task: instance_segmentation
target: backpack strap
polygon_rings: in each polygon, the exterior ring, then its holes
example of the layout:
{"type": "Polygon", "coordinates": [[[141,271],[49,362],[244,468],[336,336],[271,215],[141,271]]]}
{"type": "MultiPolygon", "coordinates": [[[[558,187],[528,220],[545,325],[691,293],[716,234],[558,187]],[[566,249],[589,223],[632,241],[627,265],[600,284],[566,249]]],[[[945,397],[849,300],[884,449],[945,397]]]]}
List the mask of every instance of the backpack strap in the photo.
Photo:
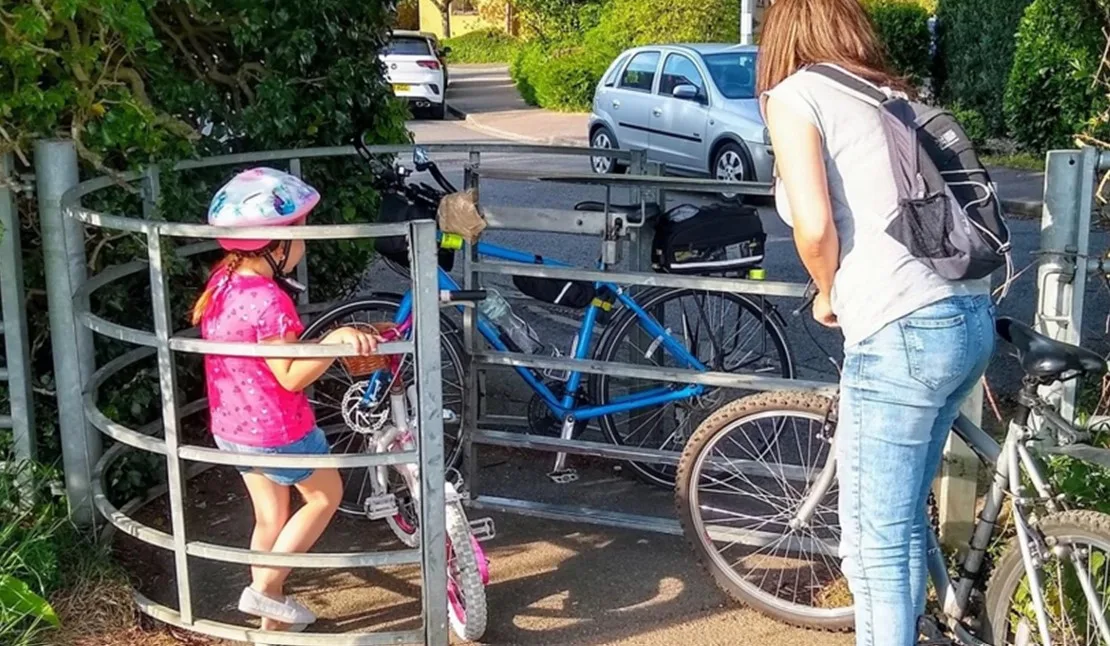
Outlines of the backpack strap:
{"type": "Polygon", "coordinates": [[[815,73],[824,80],[853,95],[871,105],[878,107],[891,98],[877,86],[869,81],[838,66],[826,63],[822,63],[807,67],[806,70],[815,73]]]}

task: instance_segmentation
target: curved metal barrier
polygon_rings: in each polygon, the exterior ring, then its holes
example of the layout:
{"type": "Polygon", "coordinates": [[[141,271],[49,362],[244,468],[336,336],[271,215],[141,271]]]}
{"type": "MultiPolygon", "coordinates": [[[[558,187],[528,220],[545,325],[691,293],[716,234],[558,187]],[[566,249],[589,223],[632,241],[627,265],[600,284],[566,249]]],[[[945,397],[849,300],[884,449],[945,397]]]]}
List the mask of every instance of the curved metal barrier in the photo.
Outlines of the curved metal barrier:
{"type": "MultiPolygon", "coordinates": [[[[446,561],[438,287],[436,283],[437,232],[433,221],[392,224],[318,225],[281,229],[226,229],[99,213],[80,206],[80,198],[123,181],[143,181],[144,215],[151,216],[158,199],[158,170],[123,174],[123,178],[98,178],[77,184],[61,195],[63,215],[86,226],[140,234],[146,237],[147,258],[106,269],[77,287],[73,292],[74,321],[96,334],[138,347],[93,370],[85,381],[82,403],[87,422],[117,442],[96,463],[91,484],[94,505],[113,527],[145,543],[174,553],[178,609],[157,604],[136,591],[137,604],[144,613],[170,624],[212,636],[250,642],[297,645],[356,645],[410,643],[447,644],[446,561]],[[388,354],[413,353],[417,372],[423,376],[418,385],[419,451],[371,455],[255,455],[233,454],[181,443],[179,423],[183,417],[204,410],[206,401],[177,402],[175,353],[213,354],[259,357],[349,357],[354,348],[311,344],[271,346],[204,341],[192,333],[174,331],[170,316],[165,263],[166,237],[197,238],[347,239],[403,235],[410,237],[414,298],[414,341],[383,344],[378,351],[388,354]],[[183,461],[214,465],[270,467],[351,468],[418,462],[421,466],[421,549],[325,554],[273,554],[186,539],[183,461]],[[189,579],[189,556],[236,564],[304,568],[347,568],[421,564],[423,628],[411,631],[331,634],[269,632],[195,617],[189,579]],[[171,527],[169,533],[142,524],[114,506],[106,496],[103,478],[110,466],[125,453],[136,449],[166,456],[171,527]],[[111,420],[97,406],[98,389],[113,376],[151,355],[158,358],[162,414],[161,423],[140,431],[111,420]],[[92,314],[89,298],[109,283],[145,270],[150,274],[154,332],[139,329],[92,314]],[[151,435],[160,428],[164,433],[162,440],[151,435]]],[[[300,159],[355,154],[350,148],[328,148],[228,156],[180,163],[173,170],[286,160],[297,174],[300,159]]],[[[181,246],[177,256],[187,257],[213,248],[212,242],[181,246]]],[[[374,153],[404,152],[412,147],[376,147],[374,153]]]]}

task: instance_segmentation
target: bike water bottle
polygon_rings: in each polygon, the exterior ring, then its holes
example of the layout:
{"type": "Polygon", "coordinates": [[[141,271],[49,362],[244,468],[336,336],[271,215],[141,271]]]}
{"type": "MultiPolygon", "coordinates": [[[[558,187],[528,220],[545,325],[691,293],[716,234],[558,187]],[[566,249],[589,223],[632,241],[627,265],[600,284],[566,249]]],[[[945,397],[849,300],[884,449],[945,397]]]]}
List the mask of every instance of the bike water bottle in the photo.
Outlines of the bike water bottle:
{"type": "Polygon", "coordinates": [[[483,317],[500,329],[501,333],[521,352],[531,354],[538,352],[542,346],[535,331],[526,323],[513,313],[510,305],[500,294],[497,290],[488,288],[486,297],[479,305],[479,311],[483,317]]]}

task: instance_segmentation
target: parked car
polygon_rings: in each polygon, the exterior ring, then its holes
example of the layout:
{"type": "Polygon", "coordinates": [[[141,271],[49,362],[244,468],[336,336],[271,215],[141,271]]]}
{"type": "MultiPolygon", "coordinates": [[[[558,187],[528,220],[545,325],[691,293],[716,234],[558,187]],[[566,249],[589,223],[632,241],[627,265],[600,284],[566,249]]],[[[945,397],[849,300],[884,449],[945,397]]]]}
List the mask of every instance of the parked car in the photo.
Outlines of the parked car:
{"type": "Polygon", "coordinates": [[[449,49],[441,48],[435,36],[427,33],[395,30],[380,56],[386,68],[387,79],[391,84],[395,95],[408,101],[414,109],[428,111],[435,119],[443,119],[446,114],[446,95],[448,78],[444,59],[449,49]]]}
{"type": "MultiPolygon", "coordinates": [[[[596,89],[589,126],[589,142],[595,148],[646,149],[648,160],[662,163],[669,172],[734,181],[772,181],[773,157],[768,134],[761,116],[755,86],[757,47],[741,45],[697,44],[639,47],[622,53],[610,66],[596,89]]],[[[591,157],[592,169],[599,174],[623,171],[621,163],[608,157],[591,157]]]]}

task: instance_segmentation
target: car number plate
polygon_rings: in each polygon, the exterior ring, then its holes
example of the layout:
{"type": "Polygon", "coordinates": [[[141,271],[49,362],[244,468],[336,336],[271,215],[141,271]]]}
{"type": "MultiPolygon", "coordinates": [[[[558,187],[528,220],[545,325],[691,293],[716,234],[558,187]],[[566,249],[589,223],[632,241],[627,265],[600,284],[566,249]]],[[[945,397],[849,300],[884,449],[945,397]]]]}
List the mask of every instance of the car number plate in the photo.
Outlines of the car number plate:
{"type": "Polygon", "coordinates": [[[395,92],[407,92],[411,90],[411,86],[408,84],[393,84],[393,88],[395,92]]]}

